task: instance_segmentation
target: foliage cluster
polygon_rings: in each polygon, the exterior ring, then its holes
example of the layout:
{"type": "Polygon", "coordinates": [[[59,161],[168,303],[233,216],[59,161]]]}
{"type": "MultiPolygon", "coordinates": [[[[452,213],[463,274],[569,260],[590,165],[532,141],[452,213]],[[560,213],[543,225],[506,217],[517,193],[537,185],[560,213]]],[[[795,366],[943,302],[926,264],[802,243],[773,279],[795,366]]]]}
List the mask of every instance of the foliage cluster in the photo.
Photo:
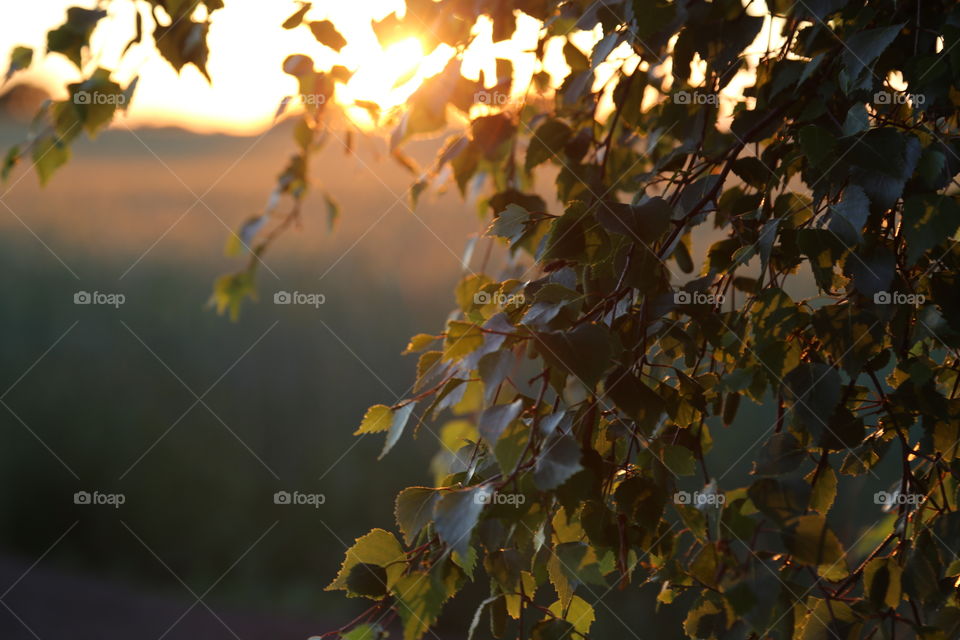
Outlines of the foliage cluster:
{"type": "MultiPolygon", "coordinates": [[[[960,328],[957,174],[960,170],[960,6],[941,0],[924,2],[680,0],[496,0],[408,0],[406,12],[373,24],[383,44],[415,33],[430,51],[442,42],[457,51],[444,70],[428,80],[393,114],[360,104],[387,127],[393,156],[414,171],[413,199],[447,175],[492,218],[486,236],[507,246],[512,260],[502,274],[471,273],[456,287],[457,312],[439,333],[414,335],[406,351],[419,354],[414,394],[393,405],[371,406],[356,433],[385,433],[385,456],[407,430],[431,431],[443,443],[434,465],[435,487],[409,487],[396,497],[398,535],[378,529],[356,540],[331,588],[374,601],[364,616],[330,635],[354,639],[379,637],[395,615],[407,640],[424,637],[450,599],[472,580],[489,582],[489,597],[480,602],[468,632],[541,639],[587,637],[607,590],[659,584],[658,606],[686,606],[685,633],[692,638],[843,639],[877,637],[955,638],[960,633],[958,476],[960,328]],[[494,42],[511,38],[520,12],[543,22],[529,87],[516,87],[512,62],[497,60],[497,79],[462,77],[460,63],[481,19],[491,21],[494,42]],[[706,468],[713,434],[734,424],[742,400],[776,405],[777,418],[759,442],[743,442],[743,455],[753,459],[753,479],[746,487],[720,487],[723,470],[706,468]],[[889,457],[899,460],[900,477],[868,521],[845,524],[859,536],[846,549],[836,532],[835,498],[889,457]],[[450,135],[432,166],[421,170],[402,152],[406,141],[427,135],[450,135]],[[543,65],[547,48],[559,41],[569,72],[555,88],[543,65]],[[554,211],[530,186],[549,165],[561,209],[554,211]],[[719,239],[697,258],[692,237],[710,230],[719,239]],[[504,104],[476,105],[481,90],[516,96],[504,104]],[[578,48],[569,36],[584,30],[598,34],[591,51],[578,48]],[[810,276],[818,295],[800,298],[792,285],[810,276]],[[729,87],[742,72],[750,78],[741,96],[729,87]],[[447,411],[454,416],[434,432],[433,421],[447,411]],[[702,482],[691,501],[680,490],[702,482]]],[[[318,71],[307,55],[293,55],[283,65],[308,99],[293,128],[297,151],[281,174],[269,206],[234,235],[234,249],[252,253],[247,267],[216,282],[214,302],[234,314],[252,292],[258,258],[301,214],[311,158],[328,139],[344,137],[328,124],[338,84],[350,80],[347,68],[318,71]]],[[[28,147],[11,149],[4,172],[30,151],[42,181],[67,158],[71,139],[106,125],[118,107],[65,101],[49,104],[28,147]]],[[[149,0],[158,50],[176,68],[205,65],[207,19],[222,3],[149,0]]],[[[73,60],[88,78],[68,89],[126,93],[104,69],[86,70],[82,57],[103,11],[71,9],[64,25],[50,32],[48,49],[73,60]]],[[[329,21],[312,21],[305,3],[283,26],[310,29],[320,44],[338,51],[348,42],[329,21]]],[[[31,51],[17,50],[10,73],[30,65],[31,51]]]]}

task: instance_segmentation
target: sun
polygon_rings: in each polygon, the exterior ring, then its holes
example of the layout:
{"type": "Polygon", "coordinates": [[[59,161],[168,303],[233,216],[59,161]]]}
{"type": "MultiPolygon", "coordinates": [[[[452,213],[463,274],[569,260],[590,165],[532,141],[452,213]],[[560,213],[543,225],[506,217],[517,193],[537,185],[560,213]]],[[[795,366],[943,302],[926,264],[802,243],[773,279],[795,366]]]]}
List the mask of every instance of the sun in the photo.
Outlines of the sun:
{"type": "Polygon", "coordinates": [[[351,120],[364,127],[370,127],[375,125],[369,111],[356,106],[357,102],[376,103],[383,111],[403,104],[425,79],[441,71],[454,52],[452,48],[442,45],[429,54],[425,53],[423,43],[417,37],[409,37],[383,47],[379,46],[364,47],[361,57],[356,62],[354,73],[349,82],[337,89],[337,101],[343,106],[351,120]]]}
{"type": "Polygon", "coordinates": [[[423,46],[417,38],[411,37],[392,44],[385,48],[375,47],[367,47],[351,79],[344,88],[344,97],[356,100],[366,100],[375,102],[382,107],[392,106],[391,95],[412,79],[424,58],[423,46]]]}

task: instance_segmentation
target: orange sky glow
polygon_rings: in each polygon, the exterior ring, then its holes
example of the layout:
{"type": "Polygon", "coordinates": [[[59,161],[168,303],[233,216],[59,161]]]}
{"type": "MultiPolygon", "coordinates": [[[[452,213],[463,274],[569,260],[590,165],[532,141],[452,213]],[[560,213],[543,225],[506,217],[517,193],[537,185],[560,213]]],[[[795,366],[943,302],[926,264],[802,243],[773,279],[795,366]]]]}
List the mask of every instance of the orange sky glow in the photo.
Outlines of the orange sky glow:
{"type": "MultiPolygon", "coordinates": [[[[149,36],[131,48],[118,65],[122,49],[133,34],[134,2],[114,2],[107,4],[108,14],[95,32],[87,65],[115,69],[115,79],[125,85],[133,76],[141,76],[124,124],[130,127],[176,125],[203,132],[255,134],[270,126],[282,98],[297,93],[296,79],[281,72],[284,58],[297,53],[309,55],[321,71],[339,63],[355,72],[348,84],[338,89],[337,101],[346,106],[357,100],[374,101],[386,109],[401,104],[424,79],[440,71],[454,52],[444,45],[429,53],[413,38],[381,48],[369,23],[396,11],[403,13],[404,0],[364,0],[362,12],[353,3],[328,3],[312,8],[307,19],[331,19],[349,42],[339,54],[319,44],[307,28],[284,30],[280,24],[300,6],[292,1],[226,0],[226,7],[212,14],[209,35],[210,55],[208,65],[212,85],[192,66],[185,67],[179,75],[158,55],[149,36]]],[[[43,56],[46,31],[62,23],[67,6],[95,7],[95,0],[33,0],[29,10],[12,15],[0,26],[0,59],[6,60],[15,45],[31,46],[36,52],[33,66],[14,79],[45,85],[58,97],[64,82],[76,81],[81,75],[71,63],[58,54],[43,56]]],[[[483,69],[486,78],[495,78],[495,58],[512,59],[516,76],[515,87],[526,87],[530,75],[537,71],[533,54],[541,24],[531,17],[518,13],[517,30],[510,40],[494,44],[491,39],[492,25],[485,17],[475,27],[476,37],[464,56],[463,74],[475,80],[483,69]]],[[[562,44],[557,38],[546,49],[546,68],[557,87],[568,71],[561,52],[562,44]]],[[[347,106],[348,117],[358,126],[367,130],[374,125],[365,110],[347,106]]],[[[573,33],[572,42],[585,51],[602,35],[598,31],[573,33]]],[[[596,88],[602,85],[617,66],[612,62],[598,68],[596,88]]],[[[724,93],[735,95],[749,80],[749,74],[742,73],[724,93]]],[[[614,58],[629,59],[632,53],[625,43],[612,54],[614,58]]],[[[753,4],[750,12],[762,15],[766,8],[753,4]]],[[[766,46],[767,30],[763,29],[757,43],[766,46]]],[[[145,22],[147,35],[153,27],[145,22]]]]}

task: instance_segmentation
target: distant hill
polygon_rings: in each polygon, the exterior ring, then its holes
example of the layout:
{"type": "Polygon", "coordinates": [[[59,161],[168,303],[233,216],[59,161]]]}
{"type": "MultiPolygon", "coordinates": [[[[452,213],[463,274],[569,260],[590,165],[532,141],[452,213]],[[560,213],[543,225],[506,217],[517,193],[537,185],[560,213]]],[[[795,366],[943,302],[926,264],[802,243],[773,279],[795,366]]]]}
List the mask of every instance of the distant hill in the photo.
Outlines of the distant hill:
{"type": "Polygon", "coordinates": [[[22,121],[30,121],[42,103],[51,97],[48,91],[35,85],[24,83],[11,86],[0,95],[0,118],[22,121]]]}

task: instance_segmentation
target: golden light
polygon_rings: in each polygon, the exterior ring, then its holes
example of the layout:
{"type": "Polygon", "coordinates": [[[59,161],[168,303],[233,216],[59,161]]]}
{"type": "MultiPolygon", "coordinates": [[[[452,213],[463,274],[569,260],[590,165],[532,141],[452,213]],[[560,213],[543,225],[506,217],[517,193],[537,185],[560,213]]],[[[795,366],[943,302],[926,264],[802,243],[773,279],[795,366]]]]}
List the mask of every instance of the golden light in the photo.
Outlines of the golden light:
{"type": "Polygon", "coordinates": [[[349,82],[339,87],[336,96],[337,102],[344,106],[350,119],[364,129],[375,125],[368,111],[353,105],[358,101],[375,103],[384,110],[400,105],[412,94],[424,79],[439,72],[453,53],[449,47],[442,47],[425,56],[422,43],[416,37],[410,37],[382,48],[376,43],[367,44],[354,62],[357,66],[349,82]]]}
{"type": "MultiPolygon", "coordinates": [[[[142,76],[130,109],[115,126],[174,125],[201,131],[253,135],[271,126],[279,101],[298,92],[296,80],[280,70],[286,56],[297,53],[311,56],[318,71],[341,65],[354,72],[350,80],[337,88],[336,99],[351,122],[368,131],[378,125],[368,111],[354,104],[359,101],[376,103],[384,113],[403,104],[424,80],[442,71],[455,52],[447,44],[426,52],[420,40],[412,36],[382,48],[371,26],[371,20],[380,20],[393,11],[404,13],[404,0],[365,0],[362,12],[348,5],[334,4],[310,11],[309,20],[331,19],[349,42],[339,53],[319,44],[305,27],[286,31],[280,25],[298,6],[293,0],[267,3],[257,0],[234,0],[212,17],[209,38],[211,54],[207,66],[213,81],[212,87],[194,67],[186,66],[179,75],[159,56],[150,38],[132,48],[121,64],[119,56],[132,31],[134,3],[110,3],[107,16],[93,38],[92,47],[97,62],[115,70],[115,79],[124,84],[136,75],[142,76]],[[256,34],[256,45],[251,47],[251,34],[256,34]]],[[[492,42],[492,22],[483,15],[474,26],[471,44],[462,56],[462,75],[475,81],[483,74],[488,89],[496,84],[496,58],[506,58],[513,63],[514,80],[511,101],[522,97],[539,66],[533,55],[543,24],[523,13],[517,15],[517,28],[510,40],[492,42]]],[[[96,0],[47,0],[40,11],[27,13],[0,25],[0,59],[19,43],[43,50],[46,30],[62,21],[66,7],[75,4],[96,5],[96,0]]],[[[62,99],[64,82],[78,81],[80,74],[62,56],[52,55],[41,60],[19,78],[48,86],[62,99]]],[[[625,42],[597,69],[594,90],[603,92],[599,114],[602,118],[612,109],[610,77],[619,66],[635,67],[635,54],[625,42]]],[[[555,38],[547,43],[544,65],[554,87],[558,87],[569,70],[562,55],[563,39],[555,38]]],[[[753,74],[741,69],[725,91],[723,108],[726,118],[753,74]]],[[[602,35],[599,27],[592,31],[572,33],[570,39],[581,51],[589,51],[602,35]]],[[[770,19],[751,49],[765,48],[770,19]]],[[[662,96],[650,86],[643,107],[648,108],[662,96]]],[[[476,105],[477,115],[498,107],[476,105]]],[[[668,66],[658,73],[669,74],[668,66]]]]}

